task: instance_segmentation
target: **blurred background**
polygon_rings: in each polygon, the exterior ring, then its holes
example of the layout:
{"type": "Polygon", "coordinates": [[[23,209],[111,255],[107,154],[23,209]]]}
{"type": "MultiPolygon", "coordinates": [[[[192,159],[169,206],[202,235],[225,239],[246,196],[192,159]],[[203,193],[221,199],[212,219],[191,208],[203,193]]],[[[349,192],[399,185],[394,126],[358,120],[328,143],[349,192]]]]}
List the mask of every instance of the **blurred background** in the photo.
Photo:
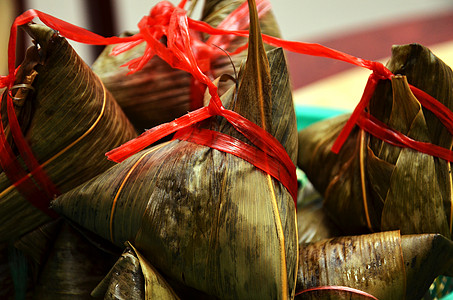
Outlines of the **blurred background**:
{"type": "MultiPolygon", "coordinates": [[[[383,0],[379,1],[363,0],[322,0],[318,1],[300,0],[270,0],[283,37],[287,39],[318,43],[365,59],[385,61],[391,54],[391,46],[395,44],[418,43],[429,46],[441,59],[453,66],[453,0],[383,0]]],[[[139,21],[159,1],[155,0],[69,0],[62,1],[51,0],[0,0],[0,72],[6,75],[7,47],[10,26],[17,15],[30,8],[37,9],[64,20],[106,36],[116,35],[127,30],[134,30],[139,21]]],[[[291,53],[287,53],[296,104],[327,107],[334,110],[350,110],[358,101],[370,71],[360,69],[341,62],[291,53]]],[[[76,50],[89,65],[93,62],[100,48],[72,43],[76,50]]],[[[194,17],[198,16],[203,1],[200,0],[194,17]]],[[[180,3],[173,0],[174,4],[180,3]]]]}

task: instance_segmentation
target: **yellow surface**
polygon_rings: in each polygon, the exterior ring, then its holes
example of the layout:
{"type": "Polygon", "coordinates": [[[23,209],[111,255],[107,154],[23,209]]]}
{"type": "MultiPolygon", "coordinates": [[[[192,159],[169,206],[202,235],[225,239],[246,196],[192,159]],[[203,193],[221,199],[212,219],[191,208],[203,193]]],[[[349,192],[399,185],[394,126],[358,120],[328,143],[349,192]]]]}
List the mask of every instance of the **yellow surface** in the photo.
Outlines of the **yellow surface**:
{"type": "MultiPolygon", "coordinates": [[[[295,104],[297,105],[322,107],[345,110],[353,110],[359,101],[371,71],[358,67],[354,67],[353,69],[342,72],[306,86],[295,91],[293,95],[295,104]]],[[[453,67],[453,41],[429,47],[433,53],[451,67],[453,67]]],[[[387,58],[380,60],[383,64],[389,59],[387,58]]]]}
{"type": "Polygon", "coordinates": [[[13,21],[14,9],[13,0],[0,0],[0,75],[3,75],[7,74],[7,56],[8,40],[9,36],[10,28],[13,21]]]}

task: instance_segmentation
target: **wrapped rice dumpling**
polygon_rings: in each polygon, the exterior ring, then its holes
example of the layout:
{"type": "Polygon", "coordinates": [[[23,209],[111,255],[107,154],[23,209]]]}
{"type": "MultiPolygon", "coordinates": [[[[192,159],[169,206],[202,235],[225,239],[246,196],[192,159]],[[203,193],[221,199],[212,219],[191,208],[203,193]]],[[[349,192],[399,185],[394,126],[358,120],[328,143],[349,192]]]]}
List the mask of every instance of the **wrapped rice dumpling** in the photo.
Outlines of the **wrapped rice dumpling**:
{"type": "MultiPolygon", "coordinates": [[[[403,234],[420,233],[440,233],[447,237],[451,237],[452,225],[452,207],[451,194],[452,185],[451,162],[408,148],[400,148],[370,135],[358,126],[354,129],[338,155],[331,152],[332,145],[349,116],[345,115],[317,123],[299,133],[299,153],[298,164],[305,172],[312,183],[323,195],[325,199],[324,205],[335,222],[345,231],[351,233],[400,229],[403,234]]],[[[417,44],[392,47],[392,57],[386,66],[394,74],[402,74],[389,80],[379,82],[367,109],[369,114],[395,130],[414,140],[452,149],[453,137],[435,115],[422,106],[409,87],[408,82],[437,99],[449,109],[453,109],[453,77],[452,70],[428,49],[417,44]]]]}
{"type": "Polygon", "coordinates": [[[453,242],[438,234],[400,235],[399,231],[391,231],[359,236],[343,237],[328,239],[300,247],[300,265],[297,282],[297,299],[384,299],[388,300],[415,299],[421,299],[435,278],[442,273],[451,277],[453,266],[453,242]],[[372,296],[364,296],[364,292],[372,296]]]}
{"type": "Polygon", "coordinates": [[[109,168],[113,163],[105,158],[104,153],[136,136],[135,130],[117,104],[98,78],[73,50],[65,39],[61,37],[54,31],[42,25],[29,24],[23,28],[34,38],[36,45],[28,49],[25,59],[16,75],[15,88],[3,93],[1,109],[2,123],[5,130],[6,142],[11,148],[14,166],[3,161],[0,177],[0,237],[2,241],[16,238],[50,220],[50,216],[39,209],[47,210],[50,200],[58,194],[69,190],[109,168]],[[7,95],[13,97],[14,110],[19,124],[15,128],[21,132],[39,166],[33,170],[27,169],[24,163],[31,157],[25,157],[18,141],[14,135],[13,124],[9,116],[7,95]],[[38,200],[35,196],[43,194],[44,187],[39,185],[36,169],[42,169],[49,179],[45,182],[54,187],[38,200]],[[21,172],[25,174],[21,180],[13,180],[21,172]]]}
{"type": "Polygon", "coordinates": [[[51,250],[59,233],[63,223],[61,218],[58,218],[42,225],[22,236],[14,242],[13,246],[27,258],[28,271],[32,283],[36,283],[42,269],[45,264],[51,250]]]}
{"type": "Polygon", "coordinates": [[[13,282],[4,281],[5,288],[14,288],[15,297],[3,297],[6,299],[91,299],[90,293],[108,271],[121,252],[118,248],[112,246],[94,235],[75,227],[59,218],[41,226],[19,238],[9,248],[13,250],[7,258],[10,266],[8,274],[13,274],[13,282]],[[27,293],[27,298],[19,295],[27,293]]]}
{"type": "Polygon", "coordinates": [[[126,249],[107,275],[92,292],[91,294],[94,298],[115,299],[145,299],[145,284],[142,270],[140,267],[140,262],[131,248],[126,248],[126,249]]]}
{"type": "MultiPolygon", "coordinates": [[[[298,251],[296,216],[293,197],[283,184],[244,160],[231,154],[191,142],[176,139],[144,150],[134,155],[95,178],[53,201],[53,208],[68,218],[118,245],[130,241],[144,257],[166,276],[178,282],[222,299],[288,299],[294,296],[298,251]]],[[[221,98],[225,108],[232,109],[251,121],[265,129],[279,141],[294,162],[297,156],[297,131],[291,93],[283,51],[279,49],[268,52],[269,62],[262,46],[257,23],[256,11],[251,10],[251,33],[248,58],[240,77],[238,91],[230,90],[221,98]]],[[[207,128],[230,135],[238,139],[245,140],[223,117],[213,117],[199,124],[199,128],[207,128]]]]}
{"type": "Polygon", "coordinates": [[[0,299],[32,299],[33,291],[43,265],[44,265],[51,247],[59,231],[61,224],[61,218],[47,223],[26,234],[12,244],[10,243],[4,243],[0,249],[0,267],[1,271],[0,282],[1,290],[0,295],[0,299]]]}
{"type": "MultiPolygon", "coordinates": [[[[103,52],[93,64],[92,69],[102,80],[107,88],[113,95],[136,128],[141,131],[172,120],[185,114],[189,111],[202,106],[202,95],[199,91],[198,83],[194,81],[191,75],[183,71],[171,67],[156,55],[139,71],[128,75],[129,70],[121,66],[143,56],[147,44],[143,43],[117,56],[110,55],[115,45],[107,46],[103,52]]],[[[198,41],[193,47],[201,66],[212,78],[216,78],[223,74],[233,74],[233,67],[229,59],[224,52],[217,48],[213,44],[217,45],[227,51],[233,51],[247,42],[245,38],[226,36],[202,37],[195,33],[192,39],[198,41]]],[[[228,15],[246,1],[242,0],[228,1],[206,0],[203,11],[202,20],[215,27],[219,25],[228,15]]],[[[263,33],[275,36],[280,36],[277,24],[271,11],[266,6],[266,12],[259,17],[263,33]]],[[[244,15],[242,19],[231,24],[226,29],[248,29],[247,24],[243,24],[248,15],[244,15]],[[242,24],[241,28],[236,28],[237,24],[242,24]]],[[[151,14],[160,14],[156,21],[165,19],[164,12],[159,10],[164,5],[169,5],[169,2],[162,2],[152,9],[151,14]]],[[[233,63],[238,67],[246,55],[246,51],[232,56],[233,63]]],[[[158,37],[165,45],[167,36],[158,37]]],[[[221,93],[227,90],[224,87],[221,93]]]]}

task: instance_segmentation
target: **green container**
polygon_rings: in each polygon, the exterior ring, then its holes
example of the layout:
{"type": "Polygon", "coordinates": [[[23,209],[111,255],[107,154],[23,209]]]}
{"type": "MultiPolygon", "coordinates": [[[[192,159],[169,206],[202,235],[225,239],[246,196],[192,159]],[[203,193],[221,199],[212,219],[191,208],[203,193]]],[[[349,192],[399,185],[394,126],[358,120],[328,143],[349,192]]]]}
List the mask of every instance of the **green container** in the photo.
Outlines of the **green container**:
{"type": "Polygon", "coordinates": [[[453,300],[453,294],[450,294],[448,295],[441,299],[444,300],[453,300]]]}
{"type": "Polygon", "coordinates": [[[324,119],[334,117],[344,113],[348,113],[351,111],[346,110],[326,108],[321,107],[296,105],[295,108],[297,123],[298,131],[314,123],[324,119]]]}

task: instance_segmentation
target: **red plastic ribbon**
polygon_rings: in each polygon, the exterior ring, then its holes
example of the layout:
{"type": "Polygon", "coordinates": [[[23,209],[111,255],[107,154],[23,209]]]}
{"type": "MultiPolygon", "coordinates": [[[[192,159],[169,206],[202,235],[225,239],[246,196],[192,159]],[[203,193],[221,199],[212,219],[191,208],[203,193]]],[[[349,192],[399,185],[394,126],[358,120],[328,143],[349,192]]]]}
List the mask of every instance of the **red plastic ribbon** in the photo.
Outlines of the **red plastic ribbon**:
{"type": "MultiPolygon", "coordinates": [[[[282,182],[294,197],[295,168],[285,150],[275,138],[258,126],[232,111],[227,110],[223,107],[217,94],[217,89],[205,73],[209,66],[209,61],[202,57],[220,55],[220,51],[209,44],[202,42],[198,35],[200,32],[210,34],[209,43],[225,41],[224,47],[230,42],[226,35],[248,37],[248,31],[239,29],[244,26],[240,22],[245,14],[245,4],[241,6],[217,29],[203,22],[188,18],[183,8],[187,0],[183,0],[177,7],[166,1],[161,2],[152,9],[149,16],[145,16],[138,24],[140,32],[130,37],[104,37],[36,10],[27,11],[16,19],[11,29],[8,53],[8,65],[9,75],[0,77],[0,86],[12,88],[15,78],[15,43],[17,26],[25,24],[37,17],[46,25],[58,31],[64,37],[82,43],[97,45],[118,44],[111,54],[118,54],[128,50],[143,42],[147,44],[144,55],[126,64],[132,72],[140,70],[154,55],[158,55],[171,66],[188,72],[200,83],[206,86],[212,98],[208,107],[199,108],[172,122],[160,125],[144,133],[139,137],[106,154],[114,161],[121,161],[163,137],[215,115],[223,116],[242,134],[267,155],[279,161],[279,168],[292,175],[288,182],[282,182]],[[241,25],[235,28],[223,29],[236,22],[241,25]],[[163,36],[167,36],[167,46],[159,41],[163,36]],[[222,39],[215,37],[221,35],[222,39]]],[[[371,134],[387,139],[388,135],[382,135],[382,124],[376,122],[371,126],[363,112],[368,103],[378,81],[391,78],[392,73],[380,63],[362,59],[318,44],[288,41],[262,34],[263,40],[270,45],[282,47],[287,50],[303,54],[330,58],[350,63],[373,71],[365,88],[364,94],[335,143],[332,150],[338,152],[354,126],[359,123],[371,134]]],[[[435,99],[412,85],[411,89],[423,106],[433,112],[449,130],[453,134],[453,113],[435,99]]],[[[53,190],[41,182],[44,178],[39,167],[33,159],[18,126],[14,121],[15,116],[11,116],[10,124],[14,139],[20,153],[27,156],[26,164],[33,174],[38,173],[37,177],[47,192],[53,190]]],[[[12,152],[7,144],[2,124],[0,128],[0,159],[4,170],[17,169],[19,164],[13,163],[12,152]]],[[[405,139],[406,146],[420,151],[425,149],[410,139],[405,139]]],[[[429,154],[451,159],[451,154],[446,154],[444,150],[436,149],[429,154]]],[[[262,13],[267,12],[270,6],[266,0],[257,1],[262,13]]],[[[237,53],[247,48],[246,44],[231,53],[237,53]]],[[[22,177],[19,182],[29,182],[22,177]]],[[[9,178],[16,178],[15,175],[9,174],[9,178]]],[[[230,152],[226,146],[222,151],[230,152]]],[[[394,144],[402,143],[391,140],[394,144]]],[[[393,130],[386,128],[387,132],[393,130]]]]}
{"type": "MultiPolygon", "coordinates": [[[[172,50],[181,49],[181,45],[190,45],[190,51],[196,59],[199,67],[204,72],[209,72],[211,61],[224,54],[219,48],[227,48],[236,34],[230,34],[228,33],[240,30],[241,36],[248,37],[248,31],[241,30],[249,26],[248,7],[247,2],[243,3],[222,21],[216,29],[201,21],[197,21],[187,17],[186,13],[183,9],[182,3],[176,7],[166,1],[162,1],[153,8],[148,16],[143,17],[138,24],[140,32],[132,37],[136,37],[130,41],[124,40],[112,50],[111,55],[117,55],[125,52],[143,42],[147,42],[147,47],[143,56],[132,60],[125,64],[133,72],[140,70],[154,55],[158,55],[167,62],[175,60],[174,55],[179,56],[172,50]],[[167,48],[157,54],[155,46],[163,36],[167,37],[167,48]],[[212,35],[204,42],[199,34],[201,32],[211,34],[211,30],[218,32],[222,36],[212,35]],[[181,32],[178,28],[178,23],[184,19],[188,23],[181,32]]],[[[268,0],[257,0],[257,9],[259,18],[269,11],[271,7],[268,0]]]]}
{"type": "MultiPolygon", "coordinates": [[[[161,31],[155,31],[143,25],[152,22],[145,17],[139,24],[140,31],[142,36],[149,46],[143,57],[135,61],[133,65],[127,65],[135,71],[135,67],[139,67],[145,64],[153,55],[157,55],[174,67],[190,73],[201,83],[207,86],[209,92],[212,97],[208,107],[204,107],[191,112],[184,116],[179,118],[172,122],[160,125],[144,133],[136,139],[128,142],[122,146],[107,153],[109,159],[119,162],[150,145],[165,136],[216,115],[225,117],[233,126],[237,130],[269,156],[279,161],[279,166],[275,173],[280,173],[282,168],[292,175],[284,185],[293,189],[290,193],[296,200],[297,186],[295,171],[295,167],[285,150],[275,138],[260,127],[251,122],[240,115],[223,107],[217,93],[217,88],[199,66],[197,58],[191,47],[190,20],[182,9],[176,8],[171,14],[168,27],[161,31]],[[159,41],[162,32],[166,32],[167,40],[167,48],[159,41]]],[[[222,151],[229,153],[234,150],[223,144],[216,147],[223,146],[222,151]]],[[[128,49],[123,44],[120,49],[128,49]]],[[[209,141],[205,141],[205,145],[210,145],[209,141]]]]}
{"type": "MultiPolygon", "coordinates": [[[[115,47],[110,54],[117,55],[129,50],[134,47],[143,42],[148,42],[144,55],[130,61],[123,65],[129,67],[131,73],[141,70],[146,63],[156,54],[172,66],[176,68],[175,55],[180,59],[179,53],[172,53],[173,49],[181,49],[182,44],[187,46],[190,45],[190,50],[195,58],[201,71],[209,76],[211,68],[211,64],[215,59],[225,54],[218,48],[227,49],[235,35],[211,36],[204,42],[199,31],[195,30],[189,25],[186,30],[182,32],[178,30],[177,20],[182,18],[190,20],[183,9],[183,3],[175,7],[169,2],[163,1],[154,7],[151,11],[149,15],[142,18],[138,25],[142,36],[137,40],[120,44],[115,47]],[[163,36],[167,37],[167,48],[156,53],[156,46],[163,36]],[[152,38],[152,46],[149,45],[152,38]]],[[[235,30],[248,28],[249,23],[248,2],[244,2],[222,21],[217,28],[228,30],[235,30]]],[[[193,77],[191,85],[191,96],[190,111],[202,107],[204,93],[206,86],[201,84],[197,79],[193,77]]],[[[258,0],[257,5],[258,17],[262,16],[270,10],[270,3],[266,0],[258,0]]],[[[241,51],[245,50],[245,47],[241,47],[241,51]]]]}
{"type": "MultiPolygon", "coordinates": [[[[235,30],[242,30],[246,29],[249,25],[250,21],[249,17],[248,4],[246,0],[235,10],[222,21],[217,27],[217,29],[222,29],[230,31],[235,30]]],[[[212,44],[224,49],[228,48],[228,47],[235,36],[233,35],[212,35],[207,39],[208,40],[204,43],[212,48],[212,44]]],[[[259,19],[264,15],[271,10],[271,6],[270,2],[263,0],[256,1],[258,16],[259,19]]],[[[222,54],[217,51],[212,53],[218,56],[222,54]]]]}
{"type": "MultiPolygon", "coordinates": [[[[254,165],[263,170],[267,170],[270,175],[280,180],[285,187],[287,187],[295,202],[297,198],[297,186],[296,169],[283,146],[270,134],[257,125],[251,122],[235,112],[224,108],[221,104],[218,95],[214,94],[209,105],[189,113],[171,122],[159,125],[145,132],[138,137],[107,153],[108,158],[114,161],[119,162],[138,152],[164,137],[170,134],[188,127],[210,117],[217,115],[225,117],[230,124],[250,141],[258,148],[254,152],[256,156],[249,157],[246,161],[255,161],[254,165]],[[269,156],[269,160],[278,161],[278,163],[262,166],[258,164],[264,155],[269,156]],[[273,170],[269,169],[274,166],[273,170]]],[[[213,142],[218,139],[224,139],[226,136],[216,131],[217,138],[208,138],[203,142],[199,139],[193,138],[192,141],[229,153],[236,152],[238,143],[235,147],[230,147],[232,143],[213,142]]],[[[244,155],[253,153],[247,150],[244,145],[251,147],[243,142],[244,155]]],[[[215,93],[216,93],[216,86],[211,83],[207,85],[215,93]]],[[[176,135],[179,137],[184,137],[183,133],[176,135]]],[[[211,136],[215,133],[211,131],[211,136]]]]}
{"type": "MultiPolygon", "coordinates": [[[[357,123],[361,114],[368,105],[372,95],[379,80],[384,80],[389,79],[394,75],[381,63],[367,60],[355,57],[345,53],[318,44],[288,41],[262,34],[264,42],[277,47],[281,47],[289,51],[307,55],[329,58],[346,62],[373,71],[369,78],[360,101],[355,108],[348,121],[343,128],[331,149],[334,153],[338,153],[352,130],[357,123]]],[[[453,136],[453,114],[447,107],[431,96],[416,87],[409,85],[411,90],[423,107],[434,113],[453,136]]],[[[239,30],[234,32],[212,28],[207,24],[199,21],[189,20],[193,23],[193,27],[201,31],[213,34],[233,34],[239,36],[247,36],[247,32],[239,30]]],[[[437,157],[445,157],[445,150],[436,150],[428,152],[437,157]]],[[[418,146],[409,139],[407,146],[415,150],[420,151],[418,146]]],[[[380,134],[373,129],[370,129],[369,133],[375,136],[380,134]]],[[[453,157],[451,153],[448,157],[453,157]]],[[[422,152],[429,154],[423,150],[422,152]]]]}
{"type": "MultiPolygon", "coordinates": [[[[374,72],[370,76],[366,85],[361,99],[337,138],[332,148],[333,153],[338,153],[355,125],[358,124],[360,116],[361,116],[368,104],[379,80],[385,80],[390,79],[393,75],[383,64],[354,57],[344,53],[316,44],[310,44],[284,41],[276,38],[263,36],[263,39],[270,44],[282,47],[290,51],[311,55],[325,57],[343,61],[365,68],[369,69],[374,72]]],[[[433,97],[414,86],[409,84],[411,90],[423,107],[433,112],[436,116],[453,136],[453,112],[433,97]]],[[[446,159],[453,163],[453,151],[430,144],[432,149],[428,150],[428,147],[422,147],[415,141],[405,136],[405,146],[424,153],[446,159]]],[[[378,137],[381,136],[384,141],[391,143],[395,141],[388,140],[383,136],[381,131],[383,123],[379,122],[377,126],[370,126],[367,131],[374,136],[378,137]]],[[[393,131],[395,136],[403,136],[387,126],[386,131],[393,131]]]]}
{"type": "MultiPolygon", "coordinates": [[[[8,94],[7,99],[7,112],[11,134],[21,157],[24,161],[34,179],[42,190],[42,192],[35,191],[33,197],[29,198],[31,202],[35,207],[39,208],[48,214],[53,216],[53,213],[48,209],[49,199],[53,199],[55,196],[61,194],[44,171],[38,161],[37,161],[23,135],[15,112],[12,99],[9,92],[8,94]],[[42,200],[43,196],[48,200],[43,203],[42,200]],[[41,209],[43,205],[46,209],[41,209]]],[[[22,181],[25,183],[26,179],[24,178],[17,181],[13,181],[16,186],[22,181]]],[[[17,189],[24,195],[24,188],[22,187],[17,189]]],[[[9,178],[11,174],[9,171],[5,173],[9,178]]],[[[2,124],[2,140],[4,139],[3,128],[2,124]]],[[[8,156],[12,154],[9,152],[8,156]]]]}
{"type": "Polygon", "coordinates": [[[447,161],[453,161],[453,152],[447,149],[431,143],[417,141],[397,131],[392,129],[368,113],[363,112],[358,119],[358,126],[368,132],[373,134],[377,138],[397,147],[406,148],[411,148],[415,150],[429,155],[438,157],[447,161]]]}
{"type": "MultiPolygon", "coordinates": [[[[213,61],[222,55],[225,55],[218,49],[228,49],[235,36],[233,35],[212,35],[204,42],[201,41],[200,34],[194,30],[191,30],[193,36],[199,38],[194,40],[193,50],[202,71],[212,78],[211,73],[211,65],[213,61]]],[[[248,28],[250,21],[247,1],[245,1],[222,21],[217,27],[218,29],[235,30],[242,30],[248,28]]],[[[202,85],[194,78],[192,78],[191,95],[191,110],[201,107],[203,103],[204,92],[207,87],[202,85]]],[[[260,18],[272,9],[269,1],[265,0],[256,0],[258,18],[260,18]]],[[[236,54],[247,49],[247,44],[233,51],[236,54]]]]}

